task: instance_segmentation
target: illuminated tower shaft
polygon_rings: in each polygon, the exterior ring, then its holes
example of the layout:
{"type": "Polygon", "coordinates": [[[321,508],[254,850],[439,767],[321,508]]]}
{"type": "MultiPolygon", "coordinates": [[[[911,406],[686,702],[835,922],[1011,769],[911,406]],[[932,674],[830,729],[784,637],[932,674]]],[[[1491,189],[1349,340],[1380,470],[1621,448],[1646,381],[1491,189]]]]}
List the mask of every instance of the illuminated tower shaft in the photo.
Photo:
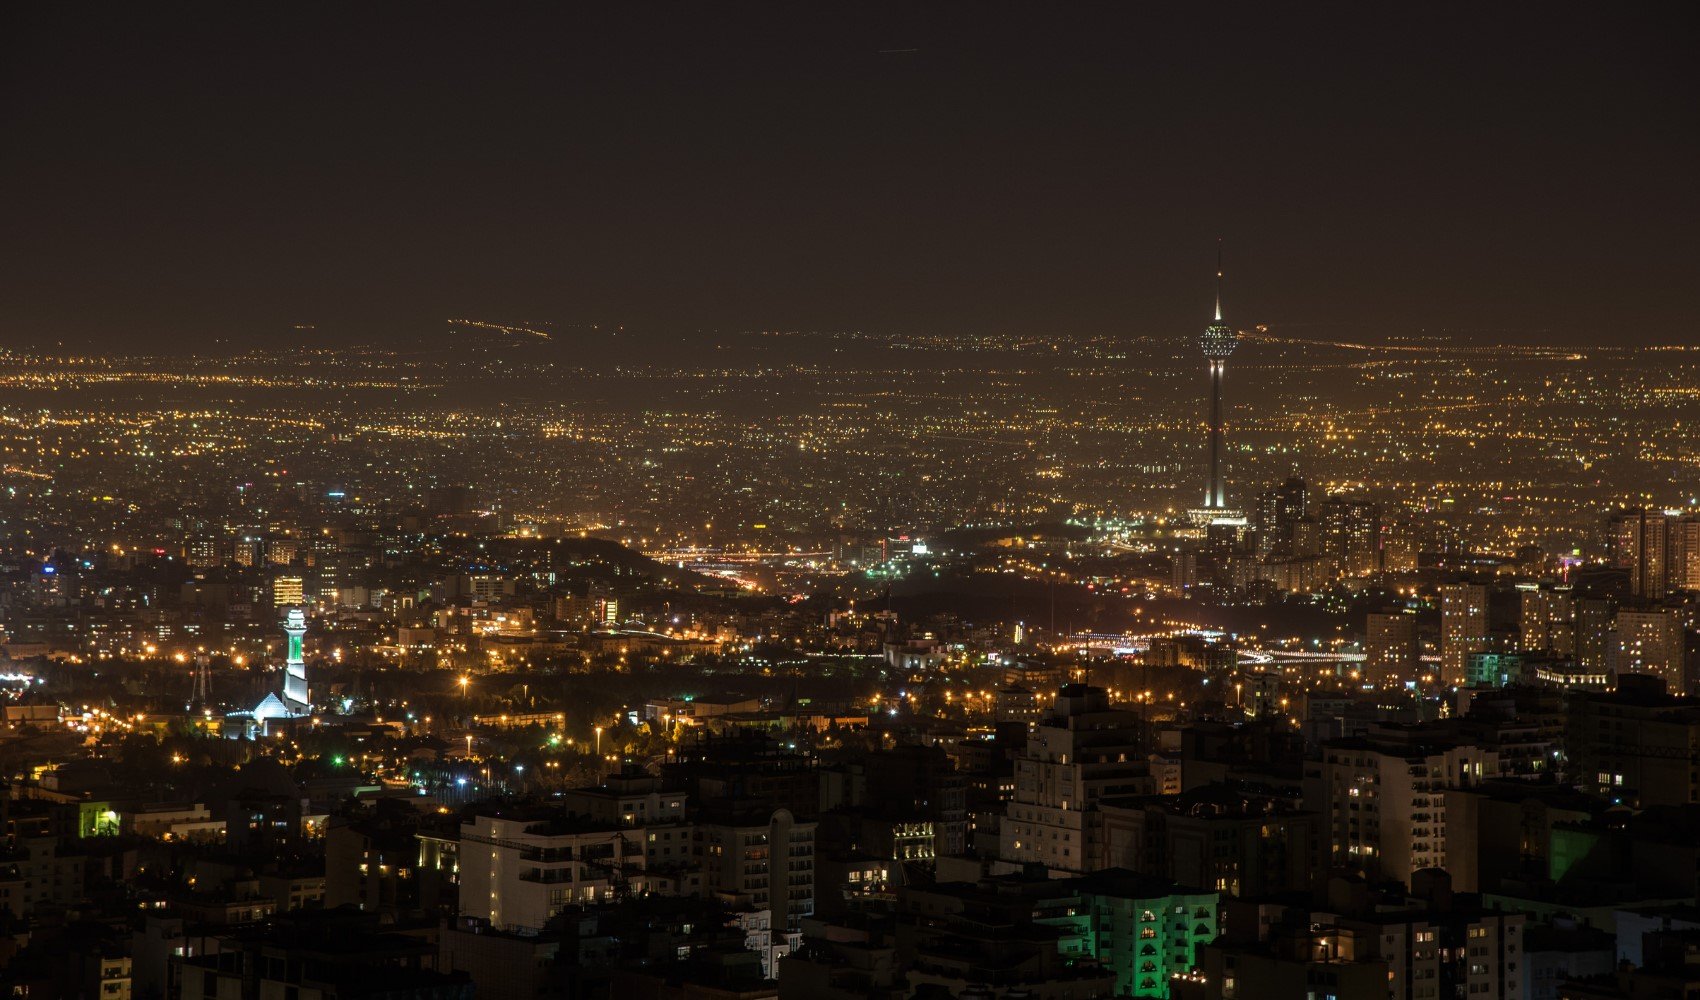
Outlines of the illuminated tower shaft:
{"type": "Polygon", "coordinates": [[[1217,287],[1215,317],[1201,336],[1200,346],[1209,363],[1211,384],[1211,404],[1209,426],[1208,478],[1204,506],[1208,510],[1226,510],[1226,503],[1221,453],[1223,434],[1222,386],[1226,360],[1237,346],[1238,336],[1222,319],[1222,283],[1223,273],[1220,240],[1218,248],[1217,287]]]}
{"type": "Polygon", "coordinates": [[[1227,510],[1227,486],[1222,483],[1222,372],[1227,366],[1227,357],[1239,344],[1239,335],[1222,320],[1222,242],[1215,243],[1215,320],[1204,328],[1204,337],[1198,338],[1198,345],[1210,363],[1210,479],[1204,486],[1204,510],[1227,510]]]}
{"type": "Polygon", "coordinates": [[[306,629],[304,612],[298,608],[292,608],[287,612],[284,629],[288,639],[283,692],[283,700],[291,709],[305,710],[310,703],[303,649],[303,639],[306,629]]]}
{"type": "Polygon", "coordinates": [[[1209,431],[1209,458],[1207,491],[1205,506],[1211,508],[1226,508],[1225,491],[1221,467],[1221,450],[1223,435],[1222,410],[1222,388],[1225,359],[1212,358],[1209,363],[1211,383],[1211,405],[1209,431]]]}

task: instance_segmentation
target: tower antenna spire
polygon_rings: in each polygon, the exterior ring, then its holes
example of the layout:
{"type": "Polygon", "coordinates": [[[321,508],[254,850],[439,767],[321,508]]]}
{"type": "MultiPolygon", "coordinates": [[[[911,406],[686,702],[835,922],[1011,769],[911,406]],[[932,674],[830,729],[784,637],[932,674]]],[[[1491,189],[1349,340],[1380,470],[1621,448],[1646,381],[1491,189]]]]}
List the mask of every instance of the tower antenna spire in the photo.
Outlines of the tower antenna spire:
{"type": "Polygon", "coordinates": [[[1218,255],[1216,273],[1216,286],[1215,321],[1220,323],[1223,317],[1222,308],[1222,288],[1224,271],[1223,266],[1223,239],[1218,237],[1218,255]]]}

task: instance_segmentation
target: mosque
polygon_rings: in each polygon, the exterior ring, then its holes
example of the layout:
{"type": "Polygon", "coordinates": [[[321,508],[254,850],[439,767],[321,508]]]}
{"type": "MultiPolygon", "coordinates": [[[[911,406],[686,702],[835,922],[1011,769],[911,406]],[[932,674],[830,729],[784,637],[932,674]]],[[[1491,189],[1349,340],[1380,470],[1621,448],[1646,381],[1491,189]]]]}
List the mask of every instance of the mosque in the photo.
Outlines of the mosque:
{"type": "Polygon", "coordinates": [[[251,711],[230,713],[226,717],[225,734],[231,738],[238,738],[270,735],[271,723],[308,717],[312,712],[303,648],[303,639],[307,628],[304,610],[300,608],[289,608],[282,627],[287,637],[287,652],[281,692],[269,692],[251,711]]]}

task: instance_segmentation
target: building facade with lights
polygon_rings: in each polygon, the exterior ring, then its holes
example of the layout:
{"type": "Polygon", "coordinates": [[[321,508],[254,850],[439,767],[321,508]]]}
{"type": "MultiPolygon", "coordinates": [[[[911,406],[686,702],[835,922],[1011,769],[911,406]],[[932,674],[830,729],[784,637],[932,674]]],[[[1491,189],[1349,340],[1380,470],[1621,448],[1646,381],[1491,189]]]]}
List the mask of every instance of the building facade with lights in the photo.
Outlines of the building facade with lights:
{"type": "Polygon", "coordinates": [[[1329,817],[1330,853],[1333,864],[1375,877],[1408,880],[1416,870],[1444,867],[1446,844],[1446,790],[1473,786],[1502,773],[1498,752],[1469,744],[1448,745],[1414,742],[1420,734],[1389,730],[1369,737],[1334,740],[1325,745],[1319,773],[1329,817]]]}
{"type": "Polygon", "coordinates": [[[1101,798],[1153,794],[1157,789],[1143,746],[1139,713],[1111,708],[1106,689],[1073,683],[1058,691],[1050,717],[1032,728],[1025,748],[1014,761],[1015,790],[999,829],[1001,861],[1019,865],[1040,864],[1055,873],[1080,874],[1102,868],[1098,804],[1101,798]]]}

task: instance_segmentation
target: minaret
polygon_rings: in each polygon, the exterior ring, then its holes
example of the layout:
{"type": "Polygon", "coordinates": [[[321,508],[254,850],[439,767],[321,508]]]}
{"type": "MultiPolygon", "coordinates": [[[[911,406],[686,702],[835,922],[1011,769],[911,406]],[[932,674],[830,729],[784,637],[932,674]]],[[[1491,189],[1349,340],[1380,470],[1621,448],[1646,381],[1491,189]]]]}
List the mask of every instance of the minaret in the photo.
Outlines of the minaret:
{"type": "Polygon", "coordinates": [[[194,684],[189,706],[195,708],[205,708],[211,704],[209,662],[205,655],[197,655],[194,661],[194,684]]]}
{"type": "Polygon", "coordinates": [[[1222,386],[1225,362],[1237,346],[1239,337],[1223,320],[1222,297],[1222,245],[1219,239],[1216,275],[1216,299],[1214,321],[1205,328],[1200,340],[1201,348],[1209,363],[1211,387],[1211,403],[1209,429],[1208,477],[1203,510],[1227,513],[1221,454],[1223,431],[1222,386]]]}
{"type": "Polygon", "coordinates": [[[212,704],[212,678],[207,671],[207,659],[205,655],[195,656],[195,689],[189,697],[189,707],[206,707],[212,704]]]}
{"type": "Polygon", "coordinates": [[[310,709],[310,703],[303,649],[303,638],[307,627],[303,610],[299,608],[290,608],[287,613],[283,627],[288,639],[282,700],[290,710],[304,714],[310,709]]]}

